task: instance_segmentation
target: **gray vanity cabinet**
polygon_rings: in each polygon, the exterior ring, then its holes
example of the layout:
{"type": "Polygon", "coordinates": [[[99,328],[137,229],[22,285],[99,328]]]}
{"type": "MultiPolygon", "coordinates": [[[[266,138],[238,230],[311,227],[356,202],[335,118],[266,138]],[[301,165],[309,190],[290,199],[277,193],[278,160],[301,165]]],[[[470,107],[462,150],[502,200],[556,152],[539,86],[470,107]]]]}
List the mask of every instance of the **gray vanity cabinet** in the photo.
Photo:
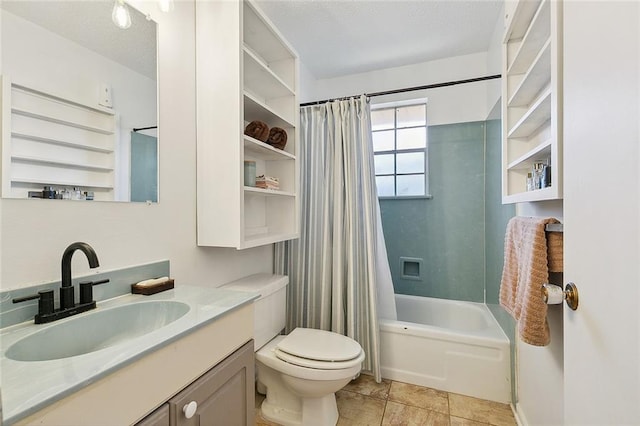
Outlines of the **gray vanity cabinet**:
{"type": "Polygon", "coordinates": [[[252,339],[181,391],[179,393],[142,420],[136,426],[254,426],[255,395],[254,390],[254,342],[252,339]]]}
{"type": "Polygon", "coordinates": [[[169,403],[164,404],[135,425],[136,426],[170,426],[170,422],[169,403]]]}
{"type": "Polygon", "coordinates": [[[254,344],[251,340],[174,397],[169,400],[170,422],[172,426],[218,425],[223,426],[241,426],[254,424],[255,395],[254,390],[254,344]],[[193,414],[188,413],[189,404],[192,404],[191,408],[196,410],[193,414]]]}

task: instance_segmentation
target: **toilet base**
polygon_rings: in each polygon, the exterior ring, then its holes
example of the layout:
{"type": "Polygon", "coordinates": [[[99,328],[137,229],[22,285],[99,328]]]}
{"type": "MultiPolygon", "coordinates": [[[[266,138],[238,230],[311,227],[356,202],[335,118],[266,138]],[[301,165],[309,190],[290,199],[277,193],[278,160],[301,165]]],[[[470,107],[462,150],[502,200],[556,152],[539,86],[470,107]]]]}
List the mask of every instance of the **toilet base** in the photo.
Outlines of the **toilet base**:
{"type": "Polygon", "coordinates": [[[261,412],[263,417],[267,420],[286,426],[335,426],[338,419],[338,412],[334,393],[320,398],[311,398],[302,400],[302,409],[298,411],[275,406],[265,399],[261,406],[261,412]],[[309,418],[303,418],[303,413],[309,418]]]}
{"type": "Polygon", "coordinates": [[[278,344],[284,337],[278,336],[261,348],[256,354],[257,390],[262,394],[266,389],[266,398],[262,404],[262,414],[265,419],[287,426],[335,426],[338,419],[338,412],[335,393],[341,389],[360,372],[364,354],[361,350],[359,356],[337,368],[332,369],[303,367],[282,360],[277,357],[275,351],[278,344]]]}
{"type": "MultiPolygon", "coordinates": [[[[334,392],[326,391],[319,393],[307,393],[303,396],[291,389],[299,380],[289,376],[283,375],[257,361],[258,378],[257,387],[261,394],[265,391],[266,397],[261,406],[262,416],[267,420],[286,426],[334,426],[338,419],[338,411],[334,392]]],[[[349,380],[345,380],[342,384],[333,382],[336,390],[342,388],[349,380]]]]}

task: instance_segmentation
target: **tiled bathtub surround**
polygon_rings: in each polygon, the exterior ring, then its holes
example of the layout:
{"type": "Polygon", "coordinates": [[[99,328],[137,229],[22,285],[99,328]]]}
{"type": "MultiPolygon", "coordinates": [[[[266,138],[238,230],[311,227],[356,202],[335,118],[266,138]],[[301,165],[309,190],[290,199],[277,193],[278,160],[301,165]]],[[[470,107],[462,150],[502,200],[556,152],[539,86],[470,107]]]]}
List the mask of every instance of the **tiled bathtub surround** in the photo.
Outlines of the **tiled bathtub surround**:
{"type": "Polygon", "coordinates": [[[484,177],[484,144],[485,122],[472,122],[432,126],[428,127],[429,182],[432,199],[393,199],[380,201],[383,227],[394,286],[396,293],[479,302],[484,302],[484,177]],[[403,279],[399,260],[400,256],[423,259],[421,280],[403,279]]]}
{"type": "Polygon", "coordinates": [[[396,293],[479,302],[484,302],[486,285],[486,303],[496,303],[502,268],[504,234],[508,220],[515,215],[515,205],[501,205],[501,120],[489,120],[484,122],[457,123],[429,127],[429,166],[431,199],[381,200],[381,213],[389,260],[396,293]],[[400,257],[411,257],[424,259],[421,269],[421,280],[409,280],[402,277],[400,257]]]}
{"type": "MultiPolygon", "coordinates": [[[[466,426],[481,425],[514,426],[516,422],[509,405],[479,399],[399,382],[386,380],[378,385],[371,376],[361,375],[358,379],[352,382],[336,394],[339,415],[338,426],[373,425],[437,425],[466,426]]],[[[274,425],[260,417],[259,406],[263,397],[256,395],[256,425],[274,425]]]]}

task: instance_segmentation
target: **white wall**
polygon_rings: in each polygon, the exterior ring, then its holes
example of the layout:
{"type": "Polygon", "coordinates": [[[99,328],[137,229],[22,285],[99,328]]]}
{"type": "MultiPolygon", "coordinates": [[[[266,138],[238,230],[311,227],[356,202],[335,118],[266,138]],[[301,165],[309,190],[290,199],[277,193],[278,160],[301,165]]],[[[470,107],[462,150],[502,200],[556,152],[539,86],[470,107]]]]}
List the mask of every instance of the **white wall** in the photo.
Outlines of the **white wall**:
{"type": "MultiPolygon", "coordinates": [[[[504,32],[504,20],[499,18],[496,22],[496,25],[492,34],[490,44],[487,53],[487,74],[492,75],[501,74],[502,66],[502,44],[504,32]]],[[[488,83],[487,88],[487,106],[491,112],[491,110],[501,97],[502,84],[499,78],[488,83]]],[[[503,4],[500,16],[504,16],[504,6],[503,4]]]]}
{"type": "MultiPolygon", "coordinates": [[[[405,88],[479,77],[490,75],[487,71],[487,54],[478,53],[400,67],[391,68],[327,79],[316,80],[302,88],[301,103],[361,94],[405,88]]],[[[372,103],[381,103],[420,98],[428,98],[428,125],[435,125],[485,120],[493,106],[487,104],[487,89],[493,81],[472,83],[427,90],[409,92],[372,98],[372,103]]]]}
{"type": "MultiPolygon", "coordinates": [[[[549,346],[539,347],[529,345],[518,340],[516,344],[517,356],[517,371],[516,375],[517,389],[517,410],[518,414],[525,425],[558,425],[563,423],[564,409],[564,389],[563,378],[564,372],[563,363],[564,359],[563,338],[563,305],[549,306],[547,317],[551,334],[551,340],[549,346]]],[[[563,204],[562,200],[530,203],[519,203],[516,208],[516,215],[523,216],[554,217],[563,222],[563,204]]],[[[564,287],[564,283],[555,283],[559,285],[564,287]]]]}
{"type": "Polygon", "coordinates": [[[303,103],[306,100],[303,100],[305,94],[309,97],[314,93],[315,89],[316,80],[313,75],[303,63],[299,60],[299,67],[298,92],[300,97],[299,102],[303,103]]]}
{"type": "MultiPolygon", "coordinates": [[[[190,1],[177,1],[173,12],[165,15],[158,12],[155,2],[136,2],[140,9],[150,13],[159,23],[159,35],[160,171],[160,204],[148,205],[137,203],[59,203],[49,200],[0,200],[0,290],[12,289],[60,279],[60,261],[64,248],[74,241],[84,241],[92,245],[98,254],[102,271],[164,259],[171,260],[171,273],[178,285],[215,286],[252,273],[272,271],[272,247],[268,246],[244,251],[216,248],[201,248],[196,246],[196,203],[195,84],[194,4],[190,1]]],[[[74,276],[88,273],[87,261],[80,255],[75,255],[73,263],[74,276]]],[[[225,113],[224,105],[220,105],[220,114],[225,113]]]]}

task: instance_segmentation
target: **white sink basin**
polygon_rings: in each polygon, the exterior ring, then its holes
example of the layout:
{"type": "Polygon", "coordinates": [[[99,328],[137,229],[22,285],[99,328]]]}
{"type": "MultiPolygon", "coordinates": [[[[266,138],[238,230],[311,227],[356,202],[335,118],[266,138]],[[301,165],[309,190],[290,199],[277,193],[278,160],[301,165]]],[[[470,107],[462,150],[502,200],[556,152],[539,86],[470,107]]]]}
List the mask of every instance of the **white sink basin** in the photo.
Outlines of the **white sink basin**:
{"type": "Polygon", "coordinates": [[[100,350],[141,336],[163,327],[177,320],[189,312],[190,308],[188,304],[175,301],[160,300],[125,305],[103,310],[98,309],[74,318],[52,325],[19,340],[9,347],[4,355],[8,358],[17,361],[46,361],[77,356],[100,350]]]}

